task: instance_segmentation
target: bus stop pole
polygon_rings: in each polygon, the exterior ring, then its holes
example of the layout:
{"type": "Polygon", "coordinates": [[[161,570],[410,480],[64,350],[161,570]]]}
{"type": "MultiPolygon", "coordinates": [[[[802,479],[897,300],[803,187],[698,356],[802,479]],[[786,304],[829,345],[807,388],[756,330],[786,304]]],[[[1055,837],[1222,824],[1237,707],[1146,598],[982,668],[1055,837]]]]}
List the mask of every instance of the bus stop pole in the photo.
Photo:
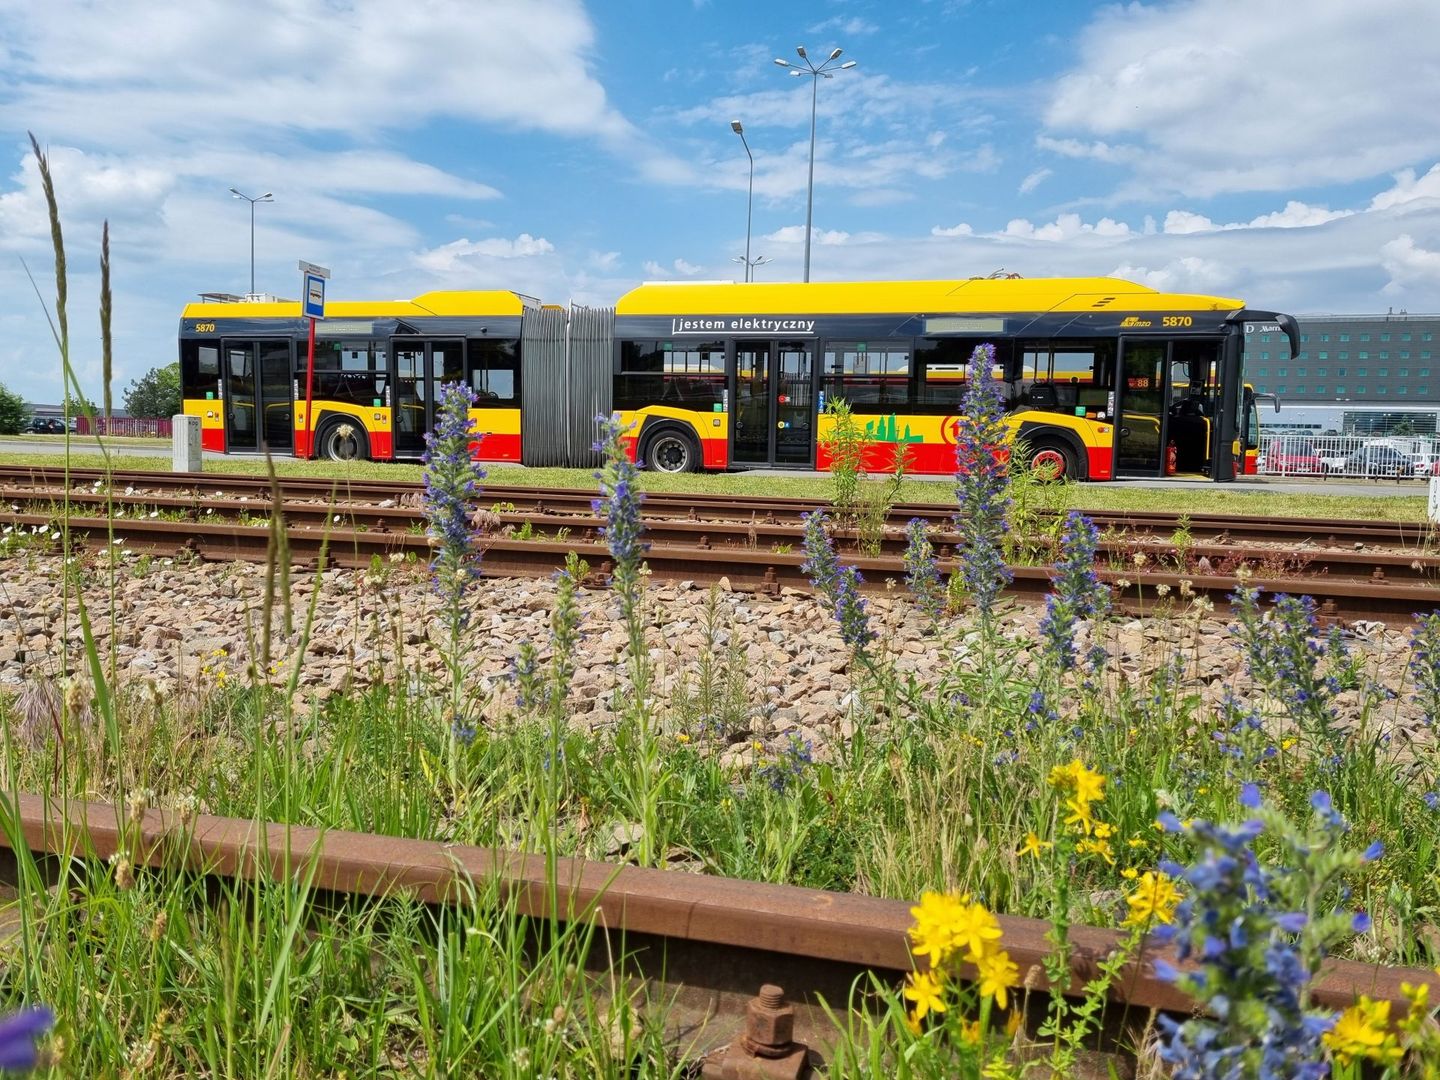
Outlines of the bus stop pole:
{"type": "Polygon", "coordinates": [[[314,447],[314,432],[312,420],[313,394],[313,383],[315,352],[316,319],[312,316],[308,321],[308,358],[307,362],[305,427],[307,435],[307,441],[306,460],[313,460],[315,452],[314,447]]]}

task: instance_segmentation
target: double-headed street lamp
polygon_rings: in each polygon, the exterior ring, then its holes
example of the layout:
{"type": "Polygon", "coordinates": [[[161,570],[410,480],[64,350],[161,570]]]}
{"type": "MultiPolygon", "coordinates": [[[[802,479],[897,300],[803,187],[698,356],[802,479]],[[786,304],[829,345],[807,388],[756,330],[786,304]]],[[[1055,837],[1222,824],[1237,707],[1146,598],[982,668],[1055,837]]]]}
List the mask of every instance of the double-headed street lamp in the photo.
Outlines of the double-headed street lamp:
{"type": "Polygon", "coordinates": [[[769,257],[761,255],[752,260],[738,254],[737,256],[732,257],[732,261],[745,264],[746,268],[746,281],[753,281],[753,272],[754,268],[768,263],[772,261],[769,257]]]}
{"type": "MultiPolygon", "coordinates": [[[[797,77],[812,76],[812,116],[810,146],[809,176],[807,192],[807,214],[805,238],[804,281],[810,281],[810,257],[813,214],[813,196],[816,135],[816,111],[818,96],[818,82],[820,78],[833,79],[833,71],[829,68],[842,54],[842,49],[836,47],[826,60],[817,66],[810,60],[803,45],[796,48],[797,54],[805,64],[804,69],[779,58],[774,59],[775,64],[788,70],[789,74],[797,77]]],[[[858,61],[848,60],[833,70],[845,70],[855,67],[858,61]]]]}
{"type": "Polygon", "coordinates": [[[255,295],[255,203],[260,202],[274,202],[273,193],[267,192],[260,196],[252,198],[233,188],[229,189],[235,198],[242,199],[250,203],[250,226],[251,254],[250,295],[255,295]]]}
{"type": "Polygon", "coordinates": [[[751,228],[753,204],[754,159],[744,135],[743,124],[737,119],[731,121],[732,130],[740,137],[749,159],[749,185],[747,199],[747,217],[746,246],[744,256],[733,257],[732,261],[742,262],[746,269],[745,278],[747,282],[753,280],[753,268],[770,261],[767,257],[761,256],[752,261],[750,257],[751,243],[751,228]]]}

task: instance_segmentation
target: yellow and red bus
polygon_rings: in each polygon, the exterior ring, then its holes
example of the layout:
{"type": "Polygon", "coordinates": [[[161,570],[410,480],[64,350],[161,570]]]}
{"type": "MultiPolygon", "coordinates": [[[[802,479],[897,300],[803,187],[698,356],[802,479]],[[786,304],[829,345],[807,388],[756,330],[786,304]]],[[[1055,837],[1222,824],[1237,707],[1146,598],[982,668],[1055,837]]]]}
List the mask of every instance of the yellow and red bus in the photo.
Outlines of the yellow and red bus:
{"type": "Polygon", "coordinates": [[[1069,477],[1089,479],[1192,473],[1223,480],[1253,470],[1259,418],[1241,370],[1245,327],[1256,323],[1297,340],[1296,322],[1285,314],[1249,310],[1239,299],[1170,293],[1111,278],[809,283],[653,283],[623,295],[615,309],[615,407],[633,427],[637,454],[653,468],[828,467],[826,400],[843,397],[871,436],[868,467],[887,470],[904,447],[912,472],[953,473],[956,423],[974,347],[993,343],[1011,428],[1032,458],[1069,477]]]}
{"type": "Polygon", "coordinates": [[[447,380],[468,382],[479,398],[473,417],[482,436],[477,453],[489,461],[521,461],[520,339],[522,319],[538,302],[513,292],[432,292],[409,301],[329,303],[326,318],[317,323],[313,387],[307,428],[308,320],[301,316],[299,302],[211,301],[186,305],[181,322],[180,348],[183,412],[200,418],[203,449],[231,453],[273,452],[338,459],[417,460],[424,451],[424,434],[434,428],[436,387],[447,380]]]}
{"type": "MultiPolygon", "coordinates": [[[[871,436],[868,468],[889,469],[901,449],[916,473],[953,473],[956,422],[975,346],[994,344],[1011,429],[1032,458],[1077,480],[1192,473],[1223,481],[1253,470],[1259,418],[1241,368],[1247,324],[1298,339],[1294,319],[1223,297],[1169,293],[1111,278],[808,283],[650,283],[624,294],[613,309],[547,307],[511,291],[431,293],[406,302],[331,304],[317,334],[314,450],[326,457],[418,457],[439,382],[464,378],[484,399],[475,413],[481,459],[541,465],[590,465],[592,416],[614,411],[631,427],[632,453],[652,469],[828,468],[826,400],[843,397],[871,436]]],[[[295,303],[189,305],[180,324],[185,411],[202,416],[208,450],[306,452],[312,447],[304,421],[305,324],[295,303]]]]}

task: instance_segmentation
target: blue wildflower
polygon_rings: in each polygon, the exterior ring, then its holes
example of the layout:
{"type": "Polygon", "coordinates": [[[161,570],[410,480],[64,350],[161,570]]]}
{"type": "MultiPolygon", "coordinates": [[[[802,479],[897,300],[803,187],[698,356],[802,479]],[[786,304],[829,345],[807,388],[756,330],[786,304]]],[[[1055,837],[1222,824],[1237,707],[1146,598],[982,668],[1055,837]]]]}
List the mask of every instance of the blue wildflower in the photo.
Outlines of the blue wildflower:
{"type": "Polygon", "coordinates": [[[935,552],[928,535],[928,526],[921,518],[911,518],[906,527],[907,546],[904,555],[907,583],[919,606],[933,622],[937,622],[943,613],[945,604],[945,588],[936,561],[935,552]]]}
{"type": "Polygon", "coordinates": [[[0,1019],[0,1070],[11,1071],[20,1071],[32,1069],[38,1064],[38,1040],[54,1025],[55,1019],[53,1011],[44,1005],[23,1009],[0,1019]]]}
{"type": "Polygon", "coordinates": [[[437,549],[430,566],[437,589],[445,603],[450,630],[457,636],[467,623],[462,601],[470,584],[479,576],[479,531],[473,523],[474,501],[479,496],[486,473],[471,454],[470,444],[482,437],[473,431],[469,411],[477,401],[474,392],[462,383],[445,383],[438,388],[436,429],[425,434],[423,506],[428,525],[427,532],[437,549]]]}
{"type": "Polygon", "coordinates": [[[961,578],[983,621],[989,623],[998,594],[1014,578],[1002,555],[1010,503],[1008,475],[1004,449],[1008,440],[1003,393],[993,375],[995,348],[989,343],[976,347],[968,365],[968,379],[956,427],[956,489],[958,508],[957,520],[964,534],[961,553],[961,578]]]}
{"type": "Polygon", "coordinates": [[[866,604],[858,589],[863,580],[855,567],[841,564],[829,536],[826,514],[816,511],[804,516],[803,549],[806,557],[800,568],[809,578],[821,602],[829,607],[839,625],[842,639],[860,656],[864,657],[866,647],[875,637],[869,626],[866,604]]]}
{"type": "Polygon", "coordinates": [[[1047,596],[1045,613],[1040,622],[1039,630],[1046,654],[1062,673],[1076,665],[1075,632],[1078,620],[1102,616],[1109,607],[1108,590],[1100,582],[1094,569],[1100,534],[1091,520],[1077,511],[1071,511],[1067,516],[1060,543],[1061,554],[1056,563],[1051,593],[1047,596]]]}

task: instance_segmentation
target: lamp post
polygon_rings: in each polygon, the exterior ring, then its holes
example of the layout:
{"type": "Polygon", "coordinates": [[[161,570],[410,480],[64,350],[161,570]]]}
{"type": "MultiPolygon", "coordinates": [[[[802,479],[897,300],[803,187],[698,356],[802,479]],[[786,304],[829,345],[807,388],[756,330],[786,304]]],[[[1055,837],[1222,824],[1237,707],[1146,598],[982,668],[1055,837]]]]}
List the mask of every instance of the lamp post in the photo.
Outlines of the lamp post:
{"type": "Polygon", "coordinates": [[[747,269],[746,276],[746,281],[753,281],[753,268],[766,264],[772,260],[766,256],[759,256],[752,260],[738,255],[731,258],[733,261],[745,264],[747,269]]]}
{"type": "Polygon", "coordinates": [[[260,202],[274,202],[273,193],[267,192],[260,196],[252,198],[233,188],[229,189],[235,198],[242,199],[250,203],[250,270],[250,295],[254,295],[255,291],[255,203],[260,202]]]}
{"type": "MultiPolygon", "coordinates": [[[[787,61],[779,58],[774,59],[775,64],[788,70],[789,74],[797,77],[812,76],[812,110],[810,144],[809,176],[807,190],[807,214],[805,238],[804,281],[810,281],[810,259],[813,213],[813,196],[816,135],[816,112],[818,97],[818,82],[820,78],[833,79],[833,71],[828,69],[842,54],[842,49],[836,47],[826,60],[818,66],[811,61],[803,45],[797,47],[796,52],[805,64],[804,68],[791,64],[787,61]]],[[[855,67],[858,61],[848,60],[833,70],[846,70],[855,67]]]]}
{"type": "Polygon", "coordinates": [[[737,259],[733,261],[743,261],[746,268],[746,282],[751,281],[751,269],[753,265],[750,260],[750,248],[753,205],[753,194],[754,160],[743,131],[743,126],[739,118],[731,121],[732,130],[740,137],[749,159],[749,181],[747,197],[747,221],[745,254],[743,260],[737,259]]]}

